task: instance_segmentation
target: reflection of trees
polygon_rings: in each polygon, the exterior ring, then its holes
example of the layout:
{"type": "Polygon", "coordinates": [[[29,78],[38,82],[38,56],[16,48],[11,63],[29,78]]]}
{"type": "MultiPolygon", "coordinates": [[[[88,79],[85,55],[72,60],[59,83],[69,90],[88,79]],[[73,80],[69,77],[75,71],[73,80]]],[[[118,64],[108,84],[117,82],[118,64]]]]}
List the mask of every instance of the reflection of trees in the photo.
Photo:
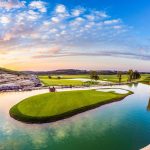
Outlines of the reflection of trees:
{"type": "Polygon", "coordinates": [[[128,84],[128,87],[132,88],[133,87],[137,87],[139,83],[137,82],[133,83],[128,84]]]}
{"type": "Polygon", "coordinates": [[[147,111],[150,111],[150,97],[149,100],[147,107],[147,111]]]}
{"type": "Polygon", "coordinates": [[[129,86],[127,87],[133,87],[133,83],[131,83],[127,85],[129,86]]]}
{"type": "Polygon", "coordinates": [[[134,87],[137,87],[138,86],[138,82],[136,83],[134,83],[134,87]]]}

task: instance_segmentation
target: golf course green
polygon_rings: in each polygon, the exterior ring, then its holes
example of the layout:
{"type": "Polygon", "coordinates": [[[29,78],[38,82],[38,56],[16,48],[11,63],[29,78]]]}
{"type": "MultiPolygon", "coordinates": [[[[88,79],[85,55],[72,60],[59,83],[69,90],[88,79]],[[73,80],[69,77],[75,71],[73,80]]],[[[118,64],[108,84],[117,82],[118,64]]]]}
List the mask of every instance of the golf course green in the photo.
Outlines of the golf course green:
{"type": "Polygon", "coordinates": [[[14,106],[10,109],[10,116],[20,121],[30,123],[42,123],[51,122],[63,119],[74,115],[97,107],[104,104],[120,100],[133,93],[129,91],[127,94],[122,94],[116,93],[112,91],[108,92],[105,92],[93,90],[80,90],[78,91],[71,91],[59,92],[42,94],[30,97],[20,102],[14,106]]]}

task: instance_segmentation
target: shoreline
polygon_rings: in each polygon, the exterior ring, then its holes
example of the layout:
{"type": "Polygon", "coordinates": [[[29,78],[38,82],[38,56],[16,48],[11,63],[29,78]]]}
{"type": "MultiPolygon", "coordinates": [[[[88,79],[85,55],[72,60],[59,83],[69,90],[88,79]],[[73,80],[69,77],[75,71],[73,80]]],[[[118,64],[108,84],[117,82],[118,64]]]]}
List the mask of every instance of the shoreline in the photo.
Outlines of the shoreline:
{"type": "MultiPolygon", "coordinates": [[[[119,83],[112,83],[114,82],[110,83],[111,82],[108,83],[95,85],[89,86],[73,86],[70,88],[70,86],[53,86],[57,89],[55,90],[60,89],[66,89],[80,88],[84,89],[89,88],[94,88],[102,86],[104,87],[111,86],[122,85],[137,84],[142,82],[134,81],[133,82],[129,82],[119,83]]],[[[40,87],[32,87],[27,89],[23,89],[15,90],[17,89],[11,90],[4,90],[0,91],[0,93],[11,92],[19,92],[30,91],[39,90],[50,89],[48,88],[52,86],[42,86],[40,87]]],[[[146,83],[141,83],[144,84],[146,83]]],[[[150,84],[145,84],[148,85],[150,84]]]]}

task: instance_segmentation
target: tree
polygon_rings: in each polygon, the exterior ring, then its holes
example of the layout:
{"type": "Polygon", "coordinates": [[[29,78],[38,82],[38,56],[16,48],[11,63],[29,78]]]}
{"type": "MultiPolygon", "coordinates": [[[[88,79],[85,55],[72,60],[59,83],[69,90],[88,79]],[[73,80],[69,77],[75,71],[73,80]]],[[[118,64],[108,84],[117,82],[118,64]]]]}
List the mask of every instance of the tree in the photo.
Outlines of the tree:
{"type": "Polygon", "coordinates": [[[53,77],[50,75],[48,75],[48,78],[51,79],[53,77]]]}
{"type": "Polygon", "coordinates": [[[117,76],[119,79],[119,83],[121,83],[122,77],[122,72],[120,71],[117,72],[117,76]]]}
{"type": "Polygon", "coordinates": [[[99,80],[99,76],[97,72],[96,71],[92,71],[91,70],[90,75],[91,80],[97,80],[95,81],[99,80]]]}
{"type": "Polygon", "coordinates": [[[134,80],[141,78],[141,75],[140,74],[136,69],[133,73],[133,79],[136,79],[134,80]]]}
{"type": "Polygon", "coordinates": [[[58,76],[57,79],[61,79],[61,76],[58,76]]]}
{"type": "Polygon", "coordinates": [[[133,79],[133,70],[131,68],[127,73],[128,77],[128,80],[130,83],[133,79]]]}

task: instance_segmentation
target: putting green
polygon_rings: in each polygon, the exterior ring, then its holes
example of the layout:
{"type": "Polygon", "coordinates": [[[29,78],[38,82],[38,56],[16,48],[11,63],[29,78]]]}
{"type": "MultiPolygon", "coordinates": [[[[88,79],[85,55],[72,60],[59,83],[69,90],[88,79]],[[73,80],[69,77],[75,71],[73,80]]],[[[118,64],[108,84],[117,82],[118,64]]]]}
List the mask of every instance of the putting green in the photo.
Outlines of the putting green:
{"type": "Polygon", "coordinates": [[[34,123],[39,123],[50,122],[58,120],[69,117],[78,113],[94,108],[107,103],[115,101],[120,100],[129,95],[133,93],[129,91],[128,93],[124,94],[120,94],[112,92],[105,92],[93,90],[81,90],[79,91],[69,91],[52,93],[48,93],[30,97],[22,101],[14,106],[10,109],[10,115],[14,118],[21,121],[25,122],[34,123]]]}

